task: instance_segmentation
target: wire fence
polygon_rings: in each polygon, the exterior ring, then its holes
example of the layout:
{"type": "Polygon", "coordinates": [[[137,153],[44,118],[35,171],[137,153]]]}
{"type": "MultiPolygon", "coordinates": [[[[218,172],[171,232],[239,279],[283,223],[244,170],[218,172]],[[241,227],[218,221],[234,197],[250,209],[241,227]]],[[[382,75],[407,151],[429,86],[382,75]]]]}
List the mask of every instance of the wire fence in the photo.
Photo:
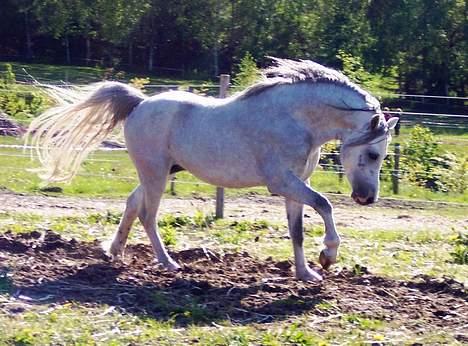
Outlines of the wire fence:
{"type": "MultiPolygon", "coordinates": [[[[25,159],[38,160],[38,156],[35,152],[35,149],[45,149],[39,147],[37,148],[33,146],[23,145],[0,144],[0,149],[15,150],[21,151],[21,153],[4,152],[0,151],[0,157],[8,157],[25,159]]],[[[317,166],[321,167],[320,173],[328,174],[343,175],[344,173],[344,168],[341,164],[321,163],[317,166]]],[[[133,180],[137,180],[137,177],[120,176],[112,174],[100,174],[80,173],[77,175],[81,175],[106,178],[111,178],[133,180]]],[[[392,176],[405,174],[409,172],[402,169],[389,168],[383,167],[381,170],[381,176],[392,176]]],[[[87,157],[84,162],[90,162],[122,164],[122,159],[102,159],[91,157],[87,157]]],[[[393,162],[398,161],[402,158],[409,158],[411,157],[400,153],[400,148],[392,152],[388,152],[386,155],[392,157],[393,162]]],[[[110,148],[100,147],[95,151],[108,152],[119,152],[126,151],[126,148],[110,148]]],[[[339,160],[340,152],[321,152],[321,157],[333,158],[339,160]]],[[[177,180],[177,183],[185,183],[211,185],[200,181],[185,181],[177,180]]],[[[24,171],[24,169],[11,166],[1,166],[5,169],[10,169],[14,171],[24,171]]],[[[425,171],[412,170],[411,173],[425,173],[425,171]]],[[[399,143],[394,147],[399,148],[399,143]]]]}
{"type": "MultiPolygon", "coordinates": [[[[384,112],[386,113],[400,116],[400,123],[402,127],[409,127],[415,124],[420,124],[434,128],[468,131],[468,114],[459,114],[401,111],[390,110],[384,112]]],[[[393,192],[398,195],[401,178],[410,172],[400,166],[400,160],[408,158],[401,151],[399,145],[395,145],[393,150],[387,154],[392,158],[392,167],[384,166],[381,171],[382,179],[391,179],[393,192]]],[[[0,157],[6,157],[38,160],[35,151],[36,147],[28,145],[0,144],[0,148],[9,152],[0,151],[0,157]]],[[[170,85],[162,84],[148,84],[144,86],[148,90],[164,91],[171,89],[185,89],[191,91],[197,89],[205,89],[219,90],[221,85],[210,85],[204,84],[184,85],[174,84],[170,85]]],[[[99,178],[109,180],[123,180],[137,183],[138,179],[136,174],[133,176],[111,173],[100,174],[80,171],[77,175],[92,178],[99,178]]],[[[341,181],[344,175],[344,169],[340,164],[322,163],[317,171],[321,174],[338,176],[341,181]]],[[[393,94],[389,96],[404,98],[441,99],[463,101],[467,101],[468,97],[403,94],[393,94]]],[[[197,179],[191,180],[176,178],[174,174],[170,179],[171,194],[175,194],[176,184],[188,184],[194,186],[213,186],[197,179]]],[[[40,77],[39,81],[49,85],[68,87],[85,86],[40,77]]],[[[110,158],[96,158],[91,156],[84,162],[101,163],[109,163],[120,164],[123,160],[110,158]]],[[[31,75],[18,73],[15,75],[20,78],[19,83],[26,85],[31,85],[31,75]]],[[[101,147],[96,151],[109,152],[125,152],[127,148],[115,147],[101,147]]],[[[339,153],[333,152],[321,152],[322,157],[333,158],[339,163],[339,153]]],[[[24,172],[25,167],[9,166],[2,166],[3,169],[13,172],[24,172]]],[[[31,121],[33,117],[13,117],[14,120],[27,123],[31,121]]],[[[0,89],[0,93],[18,93],[18,90],[10,90],[0,89]]],[[[423,174],[427,172],[412,170],[411,174],[423,174]]],[[[12,129],[8,127],[0,127],[0,131],[12,129]]],[[[442,145],[445,141],[439,141],[442,145]]]]}

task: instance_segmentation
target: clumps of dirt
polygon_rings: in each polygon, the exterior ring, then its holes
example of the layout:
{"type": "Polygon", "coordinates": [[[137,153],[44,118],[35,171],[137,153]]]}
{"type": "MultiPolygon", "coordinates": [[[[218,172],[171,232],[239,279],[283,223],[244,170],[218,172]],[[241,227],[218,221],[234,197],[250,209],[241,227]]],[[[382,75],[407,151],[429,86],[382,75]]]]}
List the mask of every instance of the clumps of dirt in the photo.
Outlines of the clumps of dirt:
{"type": "Polygon", "coordinates": [[[217,320],[228,319],[235,323],[266,322],[285,318],[305,312],[321,316],[351,313],[384,320],[415,321],[431,326],[435,325],[458,331],[468,319],[468,307],[466,291],[462,285],[454,281],[422,277],[410,282],[393,280],[377,276],[362,270],[343,270],[339,272],[324,273],[325,279],[322,283],[304,283],[295,279],[292,272],[293,266],[289,261],[276,261],[270,258],[262,261],[252,257],[246,252],[221,254],[202,247],[171,253],[182,266],[182,270],[175,273],[162,269],[154,261],[150,246],[142,244],[131,245],[127,248],[125,262],[110,262],[103,252],[98,242],[83,242],[72,239],[68,240],[52,232],[26,234],[6,233],[0,236],[0,267],[8,271],[11,282],[11,293],[17,297],[24,297],[42,304],[69,302],[92,304],[109,304],[129,312],[144,314],[163,320],[172,319],[182,325],[189,323],[210,323],[217,320]]]}
{"type": "Polygon", "coordinates": [[[0,113],[0,135],[3,136],[22,136],[26,131],[26,129],[22,126],[14,121],[10,119],[9,119],[7,115],[1,112],[0,113]]]}

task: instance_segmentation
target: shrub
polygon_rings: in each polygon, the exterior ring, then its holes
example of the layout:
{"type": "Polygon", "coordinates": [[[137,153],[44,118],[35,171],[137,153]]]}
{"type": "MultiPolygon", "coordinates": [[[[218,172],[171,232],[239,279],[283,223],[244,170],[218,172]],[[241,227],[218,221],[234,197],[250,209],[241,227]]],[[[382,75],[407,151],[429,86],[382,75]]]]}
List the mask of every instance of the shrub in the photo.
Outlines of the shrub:
{"type": "Polygon", "coordinates": [[[16,83],[15,75],[10,64],[6,64],[4,73],[0,79],[0,110],[12,117],[31,118],[42,112],[48,105],[49,101],[43,94],[38,91],[34,91],[22,89],[16,83]]]}
{"type": "Polygon", "coordinates": [[[435,176],[438,178],[435,182],[437,186],[437,190],[448,192],[450,191],[463,194],[467,188],[467,183],[468,157],[464,156],[458,156],[450,153],[446,153],[440,157],[436,157],[437,166],[435,170],[435,176]]]}
{"type": "Polygon", "coordinates": [[[371,79],[371,74],[365,70],[362,61],[360,57],[356,57],[340,49],[336,57],[341,60],[342,64],[342,69],[344,74],[353,81],[364,86],[367,86],[371,79]]]}
{"type": "Polygon", "coordinates": [[[433,134],[430,129],[419,126],[415,126],[411,131],[409,140],[404,145],[402,155],[401,166],[407,179],[422,186],[435,191],[465,193],[467,186],[467,178],[468,160],[466,156],[459,156],[449,153],[441,153],[438,145],[433,134]]]}
{"type": "Polygon", "coordinates": [[[464,265],[468,264],[468,233],[459,233],[457,237],[454,240],[454,248],[453,252],[450,253],[452,257],[453,262],[459,264],[464,265]]]}
{"type": "Polygon", "coordinates": [[[240,62],[238,66],[238,71],[233,79],[234,84],[236,90],[241,90],[257,82],[261,78],[261,74],[259,69],[256,64],[255,60],[249,52],[247,52],[240,62]]]}
{"type": "Polygon", "coordinates": [[[340,162],[340,144],[336,142],[329,142],[322,145],[321,150],[322,153],[320,157],[319,164],[323,165],[323,169],[327,170],[338,169],[340,162]]]}
{"type": "Polygon", "coordinates": [[[403,156],[401,161],[405,174],[409,181],[416,183],[430,189],[437,190],[436,178],[434,161],[438,150],[438,145],[430,129],[417,125],[411,131],[409,140],[404,144],[402,152],[403,156]]]}
{"type": "Polygon", "coordinates": [[[148,78],[141,78],[135,77],[130,80],[130,84],[134,87],[138,89],[143,91],[146,85],[150,83],[150,79],[148,78]]]}

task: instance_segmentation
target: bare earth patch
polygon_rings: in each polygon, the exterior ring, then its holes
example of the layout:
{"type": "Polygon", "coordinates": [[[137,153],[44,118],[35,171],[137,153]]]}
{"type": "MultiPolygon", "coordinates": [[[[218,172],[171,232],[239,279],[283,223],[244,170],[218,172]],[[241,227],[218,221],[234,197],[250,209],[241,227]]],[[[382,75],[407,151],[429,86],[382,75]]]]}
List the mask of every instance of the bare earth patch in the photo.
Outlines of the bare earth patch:
{"type": "MultiPolygon", "coordinates": [[[[199,248],[173,253],[174,258],[182,263],[183,269],[175,274],[161,269],[154,263],[150,247],[142,244],[132,245],[128,248],[125,264],[121,262],[109,262],[97,242],[90,243],[64,239],[52,232],[45,233],[33,232],[19,235],[8,233],[0,235],[0,272],[8,270],[14,299],[43,304],[74,302],[90,304],[107,304],[131,312],[162,320],[175,319],[177,324],[184,326],[188,323],[208,324],[214,321],[230,319],[233,323],[270,322],[289,318],[306,312],[318,316],[325,317],[347,313],[359,314],[371,318],[404,324],[410,330],[432,327],[443,328],[461,342],[468,342],[463,328],[468,320],[467,294],[462,285],[449,279],[439,280],[421,277],[412,281],[398,281],[373,275],[360,267],[360,273],[344,270],[338,273],[325,273],[326,279],[321,283],[306,283],[295,280],[292,274],[290,262],[262,261],[253,258],[246,253],[227,254],[223,255],[199,248]],[[328,304],[329,309],[323,309],[324,303],[328,304]]],[[[13,304],[6,304],[2,309],[14,314],[23,311],[13,304]]]]}

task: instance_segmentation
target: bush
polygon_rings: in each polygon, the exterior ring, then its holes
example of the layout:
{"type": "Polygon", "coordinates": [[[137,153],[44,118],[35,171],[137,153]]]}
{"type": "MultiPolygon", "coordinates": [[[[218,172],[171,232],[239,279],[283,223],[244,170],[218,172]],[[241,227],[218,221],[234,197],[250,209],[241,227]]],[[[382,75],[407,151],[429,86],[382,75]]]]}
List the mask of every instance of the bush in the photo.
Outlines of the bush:
{"type": "Polygon", "coordinates": [[[135,77],[130,80],[130,85],[131,85],[136,88],[143,91],[146,85],[150,83],[150,79],[148,78],[141,78],[135,77]]]}
{"type": "Polygon", "coordinates": [[[464,156],[457,156],[451,153],[447,153],[435,159],[437,168],[434,170],[436,179],[435,183],[437,186],[437,190],[445,192],[449,192],[449,191],[463,194],[467,188],[467,183],[468,157],[464,156]]]}
{"type": "Polygon", "coordinates": [[[340,144],[335,142],[329,142],[322,145],[321,150],[322,153],[320,157],[319,164],[322,165],[324,170],[335,170],[339,169],[340,163],[340,144]]]}
{"type": "Polygon", "coordinates": [[[464,265],[468,264],[468,233],[459,233],[457,237],[454,240],[454,248],[451,254],[453,262],[459,264],[464,265]]]}
{"type": "Polygon", "coordinates": [[[415,126],[411,131],[409,140],[404,144],[402,154],[401,166],[405,176],[409,181],[434,191],[465,193],[467,186],[467,179],[468,160],[466,156],[459,156],[449,153],[441,153],[438,145],[433,134],[430,129],[419,126],[415,126]]]}
{"type": "Polygon", "coordinates": [[[354,82],[364,86],[369,86],[368,84],[372,77],[370,73],[365,70],[362,61],[360,57],[356,57],[340,49],[336,57],[341,60],[343,73],[354,82]]]}
{"type": "Polygon", "coordinates": [[[15,75],[10,64],[5,64],[5,70],[0,79],[0,111],[1,111],[12,117],[23,118],[32,118],[44,111],[48,105],[49,101],[43,94],[38,91],[33,91],[22,89],[16,83],[15,75]]]}
{"type": "Polygon", "coordinates": [[[259,80],[261,76],[261,72],[257,66],[255,61],[251,54],[248,51],[243,58],[238,66],[238,71],[233,79],[234,84],[236,90],[241,90],[255,83],[259,80]]]}
{"type": "Polygon", "coordinates": [[[402,152],[403,156],[401,162],[404,173],[408,180],[430,189],[437,190],[436,178],[434,162],[438,149],[438,145],[430,129],[417,125],[411,131],[409,140],[404,144],[402,152]]]}

